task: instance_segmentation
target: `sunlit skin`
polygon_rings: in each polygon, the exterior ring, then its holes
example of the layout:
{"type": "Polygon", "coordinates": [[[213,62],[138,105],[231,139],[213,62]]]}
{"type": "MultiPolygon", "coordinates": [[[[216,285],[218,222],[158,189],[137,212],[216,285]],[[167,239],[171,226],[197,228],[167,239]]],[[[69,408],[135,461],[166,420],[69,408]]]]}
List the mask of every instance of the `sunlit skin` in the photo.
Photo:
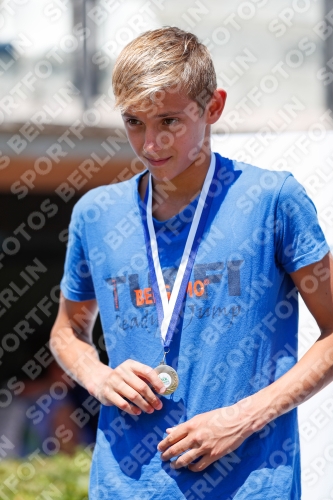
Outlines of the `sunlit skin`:
{"type": "MultiPolygon", "coordinates": [[[[210,162],[211,151],[210,146],[210,128],[221,116],[226,100],[226,92],[222,89],[217,89],[202,114],[197,103],[181,93],[173,94],[166,93],[163,99],[158,101],[154,108],[150,105],[145,112],[129,108],[122,115],[129,141],[135,153],[152,174],[154,187],[166,180],[171,180],[176,187],[175,191],[170,192],[166,201],[154,209],[154,216],[161,219],[170,218],[181,210],[202,187],[210,162]]],[[[147,178],[146,175],[140,186],[140,193],[142,198],[146,188],[147,178]]]]}

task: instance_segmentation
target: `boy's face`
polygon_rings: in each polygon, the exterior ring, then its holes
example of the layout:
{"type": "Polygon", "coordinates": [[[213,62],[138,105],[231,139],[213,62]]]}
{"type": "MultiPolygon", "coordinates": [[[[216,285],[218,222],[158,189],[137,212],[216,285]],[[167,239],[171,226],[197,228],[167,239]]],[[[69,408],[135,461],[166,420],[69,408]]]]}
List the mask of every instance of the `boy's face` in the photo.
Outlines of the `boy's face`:
{"type": "Polygon", "coordinates": [[[218,120],[222,112],[226,96],[225,91],[217,90],[203,112],[195,101],[189,99],[185,93],[171,93],[162,91],[155,99],[154,103],[149,102],[144,111],[138,111],[129,107],[122,116],[129,141],[134,151],[156,180],[166,179],[171,180],[181,173],[200,158],[209,164],[210,158],[210,148],[209,143],[210,125],[218,120]],[[204,151],[206,159],[202,159],[202,151],[204,151]]]}

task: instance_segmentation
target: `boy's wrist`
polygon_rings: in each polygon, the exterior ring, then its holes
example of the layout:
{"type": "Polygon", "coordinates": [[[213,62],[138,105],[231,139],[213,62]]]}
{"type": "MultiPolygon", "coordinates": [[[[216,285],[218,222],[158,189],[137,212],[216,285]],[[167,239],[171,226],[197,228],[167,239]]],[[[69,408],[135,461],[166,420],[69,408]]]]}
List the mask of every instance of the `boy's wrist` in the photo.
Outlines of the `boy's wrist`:
{"type": "Polygon", "coordinates": [[[92,370],[90,372],[87,377],[86,384],[85,382],[85,387],[89,393],[91,395],[97,399],[100,399],[99,395],[100,395],[103,386],[106,380],[111,374],[113,370],[108,366],[99,361],[97,366],[92,370]]]}
{"type": "Polygon", "coordinates": [[[260,431],[266,425],[278,415],[272,415],[272,409],[269,404],[268,401],[260,391],[252,395],[237,402],[235,406],[238,407],[238,410],[241,415],[243,420],[247,422],[247,426],[249,434],[260,431]]]}

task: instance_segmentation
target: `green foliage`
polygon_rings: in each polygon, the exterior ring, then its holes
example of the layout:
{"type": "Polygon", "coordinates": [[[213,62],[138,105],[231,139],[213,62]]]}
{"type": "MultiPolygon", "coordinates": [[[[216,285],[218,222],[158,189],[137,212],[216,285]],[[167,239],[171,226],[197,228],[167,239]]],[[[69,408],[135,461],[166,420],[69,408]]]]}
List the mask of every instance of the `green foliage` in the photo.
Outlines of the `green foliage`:
{"type": "Polygon", "coordinates": [[[17,460],[7,459],[0,461],[0,490],[3,498],[10,500],[51,500],[55,499],[68,500],[88,500],[88,486],[90,463],[90,454],[79,448],[75,454],[70,456],[62,453],[59,453],[52,457],[46,457],[41,454],[34,458],[17,460]]]}

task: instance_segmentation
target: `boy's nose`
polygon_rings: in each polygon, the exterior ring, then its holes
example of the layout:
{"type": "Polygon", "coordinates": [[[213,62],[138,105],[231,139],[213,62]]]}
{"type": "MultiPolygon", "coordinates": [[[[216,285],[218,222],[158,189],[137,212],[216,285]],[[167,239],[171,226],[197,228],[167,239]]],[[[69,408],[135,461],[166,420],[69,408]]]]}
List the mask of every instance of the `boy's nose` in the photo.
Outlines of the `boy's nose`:
{"type": "Polygon", "coordinates": [[[157,140],[157,136],[152,136],[151,134],[148,138],[146,135],[143,147],[143,152],[148,154],[146,155],[154,156],[158,155],[158,152],[160,152],[162,148],[162,144],[157,140]]]}

